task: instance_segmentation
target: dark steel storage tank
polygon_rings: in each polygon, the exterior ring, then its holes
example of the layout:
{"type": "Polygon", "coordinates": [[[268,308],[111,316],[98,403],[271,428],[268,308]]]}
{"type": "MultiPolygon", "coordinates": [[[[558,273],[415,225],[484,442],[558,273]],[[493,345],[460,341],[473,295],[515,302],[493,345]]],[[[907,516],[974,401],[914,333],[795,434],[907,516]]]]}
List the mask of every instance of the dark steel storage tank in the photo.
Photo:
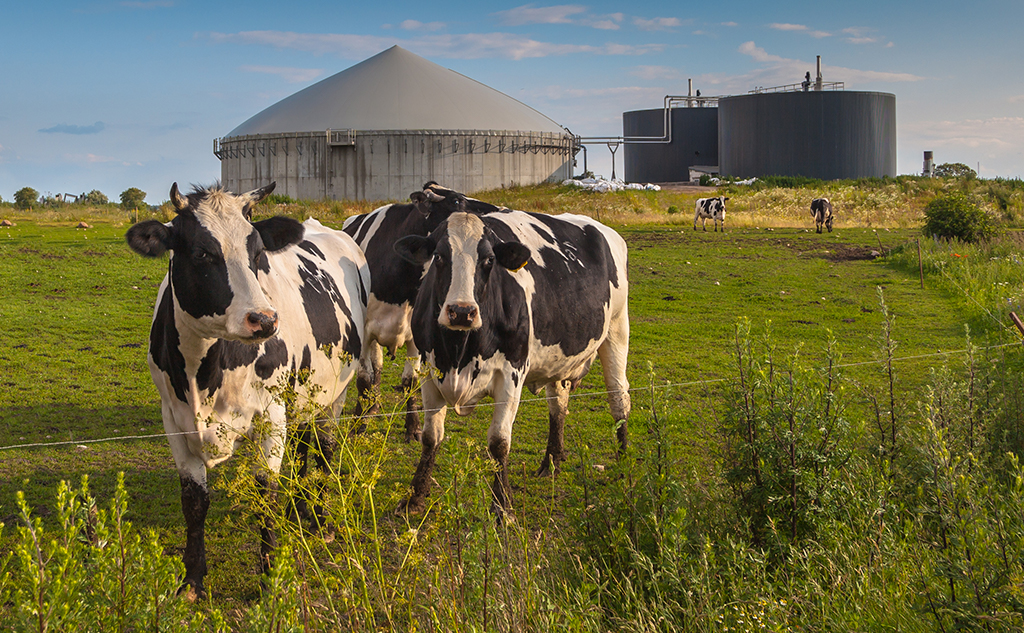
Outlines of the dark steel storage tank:
{"type": "Polygon", "coordinates": [[[774,175],[799,176],[829,180],[895,176],[897,148],[895,95],[888,93],[844,91],[810,91],[748,94],[721,98],[719,102],[719,172],[724,175],[745,178],[774,175]]]}
{"type": "MultiPolygon", "coordinates": [[[[670,108],[672,138],[670,143],[624,143],[624,181],[652,183],[689,181],[689,166],[718,166],[718,137],[719,119],[718,108],[712,107],[670,108]]],[[[623,137],[633,137],[662,137],[665,133],[664,108],[648,110],[642,110],[623,113],[623,137]]]]}

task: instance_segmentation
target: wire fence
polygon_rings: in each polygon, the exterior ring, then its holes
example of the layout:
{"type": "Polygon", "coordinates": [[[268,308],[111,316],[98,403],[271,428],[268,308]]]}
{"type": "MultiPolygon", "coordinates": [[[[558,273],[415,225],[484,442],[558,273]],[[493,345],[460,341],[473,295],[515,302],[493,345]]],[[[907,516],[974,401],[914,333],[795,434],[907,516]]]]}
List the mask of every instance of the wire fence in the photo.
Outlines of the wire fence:
{"type": "MultiPolygon", "coordinates": [[[[193,431],[165,432],[141,435],[125,435],[91,439],[70,440],[50,442],[35,442],[4,446],[0,446],[0,452],[20,449],[51,448],[65,446],[83,447],[89,444],[116,442],[122,442],[198,434],[203,431],[193,431]]],[[[733,378],[709,378],[699,380],[634,387],[628,390],[631,394],[640,392],[649,393],[652,389],[661,390],[711,385],[730,381],[733,378]]],[[[944,351],[894,358],[893,362],[899,363],[930,358],[943,357],[969,353],[968,348],[958,350],[944,351]]],[[[337,422],[389,418],[405,414],[404,410],[388,413],[380,413],[360,416],[348,415],[336,417],[337,422]]],[[[613,391],[588,391],[568,394],[570,399],[590,398],[610,395],[613,391]]],[[[834,368],[850,368],[876,364],[881,365],[885,363],[885,359],[870,360],[838,364],[834,368]]],[[[1020,347],[1021,343],[1008,343],[992,346],[975,348],[976,351],[989,351],[1013,347],[1020,347]]],[[[544,397],[520,398],[520,404],[547,401],[554,398],[544,397]]],[[[504,403],[491,402],[475,405],[482,408],[493,407],[504,403]]],[[[436,412],[440,409],[420,409],[420,413],[436,412]]]]}

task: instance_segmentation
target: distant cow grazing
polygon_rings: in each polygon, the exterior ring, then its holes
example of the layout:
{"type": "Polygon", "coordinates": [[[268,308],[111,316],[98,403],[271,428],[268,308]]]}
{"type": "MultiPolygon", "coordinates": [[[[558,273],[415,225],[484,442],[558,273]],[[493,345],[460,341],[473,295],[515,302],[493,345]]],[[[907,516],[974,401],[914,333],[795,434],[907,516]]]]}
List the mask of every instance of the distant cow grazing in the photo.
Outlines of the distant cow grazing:
{"type": "Polygon", "coordinates": [[[423,361],[437,371],[422,384],[424,415],[421,457],[413,479],[413,493],[403,505],[408,510],[422,510],[442,438],[448,406],[460,415],[467,414],[488,394],[495,402],[487,438],[489,451],[499,466],[492,487],[496,510],[511,507],[507,470],[512,430],[524,384],[535,393],[544,385],[549,405],[548,446],[538,474],[548,473],[564,459],[563,427],[571,390],[583,379],[595,357],[599,356],[621,450],[626,447],[630,400],[626,366],[629,340],[627,262],[626,242],[612,230],[587,217],[568,214],[554,216],[503,209],[484,215],[454,213],[428,236],[411,235],[396,242],[396,252],[418,266],[432,262],[418,293],[412,316],[413,335],[423,361]]]}
{"type": "Polygon", "coordinates": [[[702,228],[706,232],[706,219],[713,219],[714,225],[714,229],[717,233],[719,222],[724,233],[725,206],[725,202],[729,197],[720,196],[712,198],[701,198],[696,201],[695,206],[694,229],[695,231],[698,219],[702,219],[702,228]]]}
{"type": "Polygon", "coordinates": [[[822,226],[827,227],[828,232],[832,232],[833,218],[833,206],[828,198],[815,198],[810,205],[810,212],[815,221],[816,233],[822,233],[822,226]]]}
{"type": "MultiPolygon", "coordinates": [[[[349,236],[309,220],[303,224],[282,216],[251,223],[252,208],[273,190],[274,184],[239,196],[218,187],[196,189],[183,197],[174,184],[169,195],[177,216],[167,225],[152,219],[132,226],[125,236],[132,250],[153,258],[170,251],[168,271],[159,289],[151,328],[148,358],[151,374],[161,396],[163,421],[181,482],[181,501],[187,532],[184,554],[185,584],[202,596],[206,571],[205,520],[209,502],[207,469],[229,458],[242,443],[252,441],[264,462],[256,476],[263,492],[273,495],[286,441],[286,406],[264,386],[290,385],[296,392],[295,408],[311,406],[340,410],[348,383],[355,372],[363,334],[368,271],[363,254],[349,236]],[[265,421],[257,426],[254,416],[265,421]]],[[[268,521],[261,527],[261,565],[267,572],[275,538],[268,521]]]]}
{"type": "MultiPolygon", "coordinates": [[[[432,181],[425,184],[422,190],[410,194],[411,204],[388,204],[368,213],[350,217],[345,222],[342,230],[351,235],[366,255],[371,278],[366,319],[366,327],[357,380],[360,403],[357,414],[373,415],[379,411],[374,392],[379,387],[383,361],[382,346],[393,358],[398,348],[405,346],[407,357],[402,377],[402,389],[408,393],[413,386],[420,363],[418,351],[413,340],[410,322],[414,301],[427,265],[412,263],[396,256],[394,245],[397,240],[408,235],[426,236],[452,213],[457,211],[479,213],[495,211],[497,207],[465,196],[432,181]],[[372,405],[364,411],[361,404],[365,401],[373,401],[372,405]]],[[[419,440],[420,424],[413,397],[406,402],[405,441],[419,440]]]]}

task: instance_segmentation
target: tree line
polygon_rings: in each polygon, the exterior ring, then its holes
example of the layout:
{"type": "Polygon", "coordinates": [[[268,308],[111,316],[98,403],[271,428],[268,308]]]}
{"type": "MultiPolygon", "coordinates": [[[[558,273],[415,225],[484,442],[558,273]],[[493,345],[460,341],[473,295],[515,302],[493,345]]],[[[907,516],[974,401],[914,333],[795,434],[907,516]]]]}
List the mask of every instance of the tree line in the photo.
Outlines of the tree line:
{"type": "MultiPolygon", "coordinates": [[[[67,204],[75,204],[93,206],[98,206],[114,204],[107,196],[97,189],[76,196],[73,202],[68,202],[62,195],[42,195],[32,187],[23,187],[14,193],[14,206],[18,209],[26,210],[41,206],[51,206],[67,204]]],[[[146,193],[139,188],[131,187],[121,192],[119,198],[121,207],[126,210],[148,209],[149,205],[145,203],[146,193]]]]}

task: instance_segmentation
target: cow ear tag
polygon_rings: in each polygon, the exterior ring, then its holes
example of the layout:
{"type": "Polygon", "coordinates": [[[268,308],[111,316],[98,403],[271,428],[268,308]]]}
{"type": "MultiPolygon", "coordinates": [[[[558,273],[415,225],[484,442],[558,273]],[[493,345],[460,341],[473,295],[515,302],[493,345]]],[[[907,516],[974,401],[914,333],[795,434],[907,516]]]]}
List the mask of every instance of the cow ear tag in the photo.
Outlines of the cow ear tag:
{"type": "Polygon", "coordinates": [[[513,270],[510,271],[514,273],[517,272],[521,270],[527,265],[528,261],[528,260],[521,265],[513,270]]]}

